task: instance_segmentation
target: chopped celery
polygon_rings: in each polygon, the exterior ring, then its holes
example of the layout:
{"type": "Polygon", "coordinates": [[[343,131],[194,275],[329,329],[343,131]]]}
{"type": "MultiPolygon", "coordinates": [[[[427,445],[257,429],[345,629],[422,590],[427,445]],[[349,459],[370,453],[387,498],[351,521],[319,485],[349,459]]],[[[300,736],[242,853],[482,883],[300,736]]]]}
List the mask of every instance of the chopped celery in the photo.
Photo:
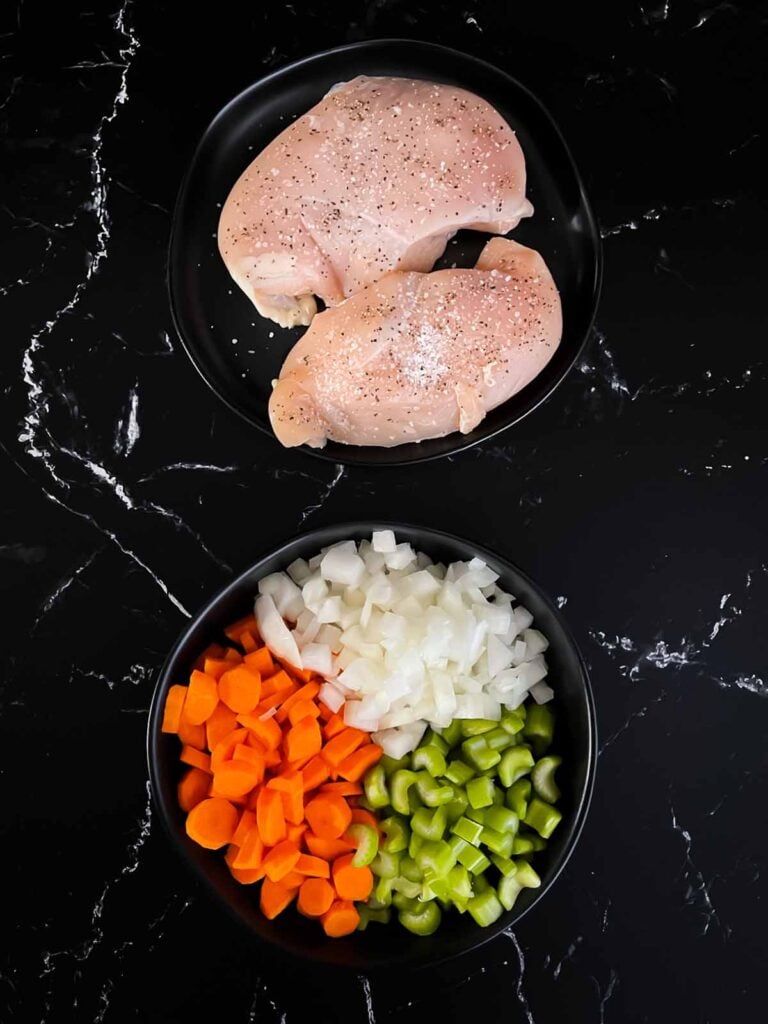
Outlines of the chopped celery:
{"type": "Polygon", "coordinates": [[[457,856],[463,850],[471,846],[468,842],[459,836],[452,833],[446,840],[449,846],[453,849],[457,856]]]}
{"type": "Polygon", "coordinates": [[[466,784],[466,791],[467,797],[472,808],[477,809],[491,806],[493,802],[494,783],[492,779],[484,777],[472,779],[466,784]]]}
{"type": "Polygon", "coordinates": [[[530,750],[524,746],[515,746],[506,750],[501,758],[498,772],[500,781],[504,787],[508,788],[522,776],[528,774],[534,763],[534,759],[530,750]]]}
{"type": "Polygon", "coordinates": [[[439,806],[433,810],[425,807],[417,810],[411,818],[411,827],[413,832],[428,840],[435,840],[442,839],[447,825],[447,815],[445,806],[439,806]]]}
{"type": "Polygon", "coordinates": [[[465,849],[459,852],[457,858],[458,862],[474,875],[479,875],[489,867],[491,862],[483,852],[468,845],[465,849]]]}
{"type": "Polygon", "coordinates": [[[379,834],[377,829],[371,825],[357,822],[350,825],[345,835],[349,837],[354,843],[356,848],[352,863],[354,867],[363,867],[371,863],[377,855],[379,844],[379,834]]]}
{"type": "Polygon", "coordinates": [[[390,798],[393,809],[401,814],[410,816],[411,810],[409,799],[409,792],[411,788],[417,780],[417,776],[415,772],[405,769],[397,769],[391,777],[390,782],[390,798]]]}
{"type": "Polygon", "coordinates": [[[377,764],[368,770],[364,778],[364,789],[366,800],[372,809],[379,809],[385,807],[389,804],[389,796],[385,771],[381,764],[377,764]]]}
{"type": "Polygon", "coordinates": [[[516,865],[517,869],[515,877],[519,884],[523,887],[532,888],[539,888],[541,884],[541,878],[526,860],[516,860],[516,865]]]}
{"type": "Polygon", "coordinates": [[[419,771],[416,776],[416,784],[419,795],[425,804],[429,807],[436,807],[449,802],[453,799],[454,795],[453,787],[449,785],[441,785],[426,771],[419,771]]]}
{"type": "Polygon", "coordinates": [[[507,833],[505,832],[517,833],[519,825],[519,820],[516,814],[512,811],[502,806],[494,806],[487,809],[485,813],[485,820],[484,824],[498,832],[507,833]]]}
{"type": "MultiPolygon", "coordinates": [[[[439,777],[444,775],[446,770],[446,760],[442,751],[435,746],[423,746],[413,752],[411,759],[413,769],[424,769],[432,777],[433,781],[439,777]]],[[[424,797],[420,787],[420,794],[424,797]]]]}
{"type": "Polygon", "coordinates": [[[383,767],[387,777],[391,776],[395,771],[408,768],[410,763],[409,754],[397,759],[392,758],[385,754],[381,758],[379,764],[383,767]]]}
{"type": "Polygon", "coordinates": [[[490,750],[481,734],[464,740],[461,749],[465,759],[478,770],[485,771],[492,768],[501,761],[501,756],[498,751],[490,750]]]}
{"type": "Polygon", "coordinates": [[[461,719],[453,719],[449,726],[441,730],[441,737],[450,749],[458,744],[462,737],[461,719]]]}
{"type": "Polygon", "coordinates": [[[446,880],[449,892],[449,898],[455,901],[460,900],[469,900],[473,895],[472,882],[467,868],[458,863],[449,873],[446,880]]]}
{"type": "Polygon", "coordinates": [[[528,806],[527,812],[524,820],[526,824],[537,831],[544,839],[548,839],[562,819],[562,813],[552,805],[541,800],[537,797],[533,797],[528,806]]]}
{"type": "Polygon", "coordinates": [[[462,816],[468,807],[468,801],[463,790],[454,787],[455,792],[454,799],[444,805],[446,811],[448,823],[452,824],[462,816]]]}
{"type": "Polygon", "coordinates": [[[492,794],[492,800],[494,805],[499,806],[504,806],[504,790],[497,785],[495,785],[492,794]]]}
{"type": "Polygon", "coordinates": [[[516,874],[517,868],[515,861],[507,857],[492,853],[491,858],[492,863],[497,867],[501,874],[505,877],[516,874]]]}
{"type": "Polygon", "coordinates": [[[480,823],[474,822],[463,816],[452,826],[451,832],[473,846],[478,846],[483,832],[483,827],[480,823]]]}
{"type": "Polygon", "coordinates": [[[485,824],[485,810],[481,808],[474,808],[468,807],[465,812],[465,816],[470,820],[476,823],[483,825],[485,824]]]}
{"type": "Polygon", "coordinates": [[[513,847],[515,836],[511,833],[501,833],[487,827],[484,827],[482,835],[482,842],[487,848],[493,852],[503,856],[509,857],[513,851],[513,847]]]}
{"type": "Polygon", "coordinates": [[[510,786],[506,792],[505,801],[508,807],[517,815],[519,819],[523,819],[527,809],[527,803],[530,797],[532,787],[529,779],[522,778],[510,786]]]}
{"type": "Polygon", "coordinates": [[[484,719],[466,719],[461,721],[461,732],[464,737],[474,737],[490,731],[497,726],[497,722],[484,719]]]}
{"type": "Polygon", "coordinates": [[[472,880],[474,893],[477,895],[492,889],[492,887],[489,881],[482,872],[472,880]]]}
{"type": "Polygon", "coordinates": [[[419,749],[423,749],[427,747],[433,747],[437,749],[444,755],[448,754],[449,745],[443,737],[430,728],[426,733],[419,745],[419,749]]]}
{"type": "Polygon", "coordinates": [[[370,900],[368,904],[359,902],[355,905],[360,917],[360,921],[358,925],[358,930],[365,930],[367,926],[370,922],[387,924],[390,920],[390,911],[389,907],[379,908],[370,907],[370,900]]]}
{"type": "Polygon", "coordinates": [[[411,898],[418,898],[422,890],[422,886],[420,882],[410,880],[400,875],[392,881],[392,890],[405,896],[411,898]]]}
{"type": "Polygon", "coordinates": [[[512,736],[502,728],[498,727],[483,735],[488,748],[495,750],[502,750],[513,744],[512,736]]]}
{"type": "Polygon", "coordinates": [[[461,760],[457,759],[449,762],[443,774],[448,780],[458,786],[464,786],[475,774],[475,770],[461,760]]]}
{"type": "Polygon", "coordinates": [[[380,844],[382,850],[391,853],[398,853],[407,849],[410,836],[408,821],[403,817],[393,815],[383,819],[379,823],[380,828],[386,837],[380,844]]]}
{"type": "Polygon", "coordinates": [[[399,873],[399,867],[401,855],[388,852],[380,849],[371,863],[371,870],[377,877],[390,879],[396,877],[399,873]]]}
{"type": "Polygon", "coordinates": [[[509,874],[502,877],[497,889],[498,898],[504,908],[508,911],[512,909],[522,887],[514,874],[509,874]]]}
{"type": "Polygon", "coordinates": [[[416,909],[420,905],[418,900],[414,897],[410,897],[400,892],[393,892],[391,903],[400,911],[416,909]]]}
{"type": "Polygon", "coordinates": [[[423,872],[431,871],[436,877],[443,878],[455,864],[457,859],[456,855],[447,842],[440,840],[438,841],[424,841],[415,858],[417,863],[423,872]]]}
{"type": "Polygon", "coordinates": [[[516,710],[505,710],[502,714],[501,720],[499,724],[502,729],[511,735],[515,735],[523,730],[525,722],[524,716],[520,713],[520,709],[516,710]]]}
{"type": "Polygon", "coordinates": [[[538,797],[550,804],[554,803],[560,799],[561,794],[555,779],[555,770],[562,764],[562,760],[559,756],[549,755],[538,760],[531,772],[531,780],[534,791],[538,797]]]}
{"type": "Polygon", "coordinates": [[[526,738],[532,741],[538,754],[542,754],[548,748],[552,741],[554,728],[554,716],[548,705],[532,704],[528,710],[523,732],[526,738]]]}
{"type": "Polygon", "coordinates": [[[400,923],[408,930],[417,935],[426,936],[435,932],[440,924],[442,915],[439,906],[433,901],[419,903],[417,908],[400,910],[398,916],[400,923]]]}
{"type": "Polygon", "coordinates": [[[412,832],[410,838],[408,846],[408,856],[413,859],[415,858],[418,851],[423,844],[425,840],[416,833],[412,832]]]}
{"type": "Polygon", "coordinates": [[[512,849],[512,853],[517,856],[525,856],[533,852],[534,852],[534,844],[531,837],[519,835],[514,838],[512,849]]]}
{"type": "Polygon", "coordinates": [[[375,902],[378,907],[384,907],[389,906],[392,902],[392,878],[379,878],[375,883],[372,895],[375,902]]]}
{"type": "Polygon", "coordinates": [[[423,877],[423,873],[414,859],[408,856],[401,858],[400,865],[400,870],[401,876],[411,881],[420,882],[423,877]]]}

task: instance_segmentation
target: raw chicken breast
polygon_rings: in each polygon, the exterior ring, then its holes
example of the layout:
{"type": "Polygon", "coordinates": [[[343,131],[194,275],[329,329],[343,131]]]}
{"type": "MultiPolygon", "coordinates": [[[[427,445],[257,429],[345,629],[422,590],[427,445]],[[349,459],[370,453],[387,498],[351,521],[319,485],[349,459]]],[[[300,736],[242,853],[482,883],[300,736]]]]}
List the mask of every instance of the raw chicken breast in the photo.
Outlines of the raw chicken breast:
{"type": "Polygon", "coordinates": [[[333,309],[320,312],[286,359],[270,399],[269,414],[275,434],[283,445],[323,447],[327,439],[350,444],[388,446],[474,430],[488,412],[528,384],[547,365],[560,341],[562,326],[560,298],[549,270],[538,252],[500,237],[487,242],[474,269],[449,269],[430,273],[392,272],[333,309]]]}
{"type": "Polygon", "coordinates": [[[452,235],[462,227],[503,234],[534,211],[525,197],[525,159],[514,132],[495,109],[483,99],[456,87],[406,79],[360,77],[334,87],[320,103],[282,132],[246,169],[234,186],[221,213],[218,235],[220,253],[231,275],[261,313],[284,326],[307,325],[316,311],[315,294],[332,306],[394,269],[425,271],[431,269],[452,235]]]}

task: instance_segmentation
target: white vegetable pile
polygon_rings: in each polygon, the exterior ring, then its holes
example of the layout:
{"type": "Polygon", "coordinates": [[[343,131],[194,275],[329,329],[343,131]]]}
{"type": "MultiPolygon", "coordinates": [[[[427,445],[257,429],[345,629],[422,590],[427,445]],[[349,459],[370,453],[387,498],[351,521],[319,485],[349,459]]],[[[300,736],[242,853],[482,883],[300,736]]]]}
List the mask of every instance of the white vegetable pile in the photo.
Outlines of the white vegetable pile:
{"type": "Polygon", "coordinates": [[[443,566],[396,539],[392,531],[374,532],[371,541],[335,543],[308,561],[299,558],[283,573],[274,573],[261,580],[255,610],[261,636],[273,653],[300,668],[311,669],[326,678],[319,697],[333,712],[342,709],[346,724],[374,733],[374,739],[391,757],[398,758],[416,747],[428,724],[438,729],[448,726],[454,718],[500,719],[502,707],[517,708],[529,694],[540,704],[551,699],[554,693],[544,681],[548,670],[543,654],[549,642],[532,624],[532,614],[496,585],[498,577],[480,558],[443,566]]]}

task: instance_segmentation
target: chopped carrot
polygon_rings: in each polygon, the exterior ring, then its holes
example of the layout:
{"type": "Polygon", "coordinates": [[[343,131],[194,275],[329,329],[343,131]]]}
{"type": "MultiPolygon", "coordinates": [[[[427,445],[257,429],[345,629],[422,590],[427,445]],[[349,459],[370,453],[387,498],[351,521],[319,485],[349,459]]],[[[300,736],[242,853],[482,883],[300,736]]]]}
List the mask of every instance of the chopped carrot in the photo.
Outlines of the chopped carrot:
{"type": "Polygon", "coordinates": [[[254,710],[260,699],[261,687],[261,679],[259,674],[252,671],[243,665],[238,665],[225,672],[218,681],[218,696],[230,709],[238,714],[248,713],[254,710]]]}
{"type": "Polygon", "coordinates": [[[166,733],[177,733],[179,729],[183,709],[187,694],[187,687],[175,684],[170,687],[165,701],[163,717],[161,727],[161,732],[166,733]]]}
{"type": "Polygon", "coordinates": [[[238,639],[246,654],[254,652],[258,647],[258,642],[252,631],[249,629],[245,629],[240,634],[238,639]]]}
{"type": "Polygon", "coordinates": [[[300,822],[302,823],[293,825],[291,824],[287,825],[287,838],[298,845],[303,839],[303,837],[307,830],[307,826],[306,822],[300,822]]]}
{"type": "Polygon", "coordinates": [[[192,767],[187,771],[178,784],[178,799],[181,809],[188,812],[209,795],[211,784],[211,774],[196,767],[192,767]]]}
{"type": "Polygon", "coordinates": [[[258,771],[258,778],[255,785],[259,785],[263,780],[265,769],[265,762],[263,754],[251,746],[244,744],[237,744],[233,752],[233,760],[240,760],[250,763],[258,771]]]}
{"type": "Polygon", "coordinates": [[[298,668],[286,660],[278,657],[277,660],[293,677],[303,683],[308,683],[313,681],[315,674],[313,671],[298,668]]]}
{"type": "Polygon", "coordinates": [[[247,729],[269,750],[275,750],[279,745],[283,737],[280,727],[272,717],[263,719],[251,714],[239,714],[237,718],[238,723],[247,729]]]}
{"type": "Polygon", "coordinates": [[[215,773],[223,762],[232,758],[235,746],[246,741],[248,734],[246,729],[236,728],[219,740],[211,752],[211,769],[215,773]]]}
{"type": "Polygon", "coordinates": [[[317,706],[313,701],[307,700],[299,700],[290,707],[288,717],[291,724],[294,725],[306,717],[319,718],[319,710],[317,706]]]}
{"type": "Polygon", "coordinates": [[[263,868],[253,869],[239,869],[230,865],[230,872],[235,880],[242,884],[252,884],[263,878],[265,873],[263,868]]]}
{"type": "Polygon", "coordinates": [[[231,799],[245,796],[258,784],[262,773],[258,767],[246,761],[232,759],[220,764],[214,774],[214,786],[218,794],[231,799]]]}
{"type": "Polygon", "coordinates": [[[299,890],[297,905],[299,912],[309,917],[320,917],[329,909],[335,898],[333,887],[323,878],[307,878],[302,884],[299,890]]]}
{"type": "Polygon", "coordinates": [[[333,839],[341,837],[351,822],[351,810],[343,798],[334,794],[319,794],[305,806],[305,815],[310,827],[315,834],[322,838],[333,839]]]}
{"type": "Polygon", "coordinates": [[[257,633],[258,631],[255,617],[252,613],[238,620],[224,630],[225,635],[232,641],[237,641],[241,633],[245,630],[251,630],[257,633]]]}
{"type": "Polygon", "coordinates": [[[281,881],[282,884],[288,888],[293,888],[298,889],[301,885],[307,876],[300,874],[294,870],[286,875],[281,881]]]}
{"type": "Polygon", "coordinates": [[[337,857],[354,850],[354,844],[349,843],[342,838],[338,839],[328,839],[317,836],[313,833],[308,831],[304,835],[304,842],[310,853],[327,861],[334,861],[337,857]]]}
{"type": "Polygon", "coordinates": [[[351,823],[359,823],[368,825],[378,831],[379,831],[379,822],[375,815],[363,808],[354,808],[352,811],[351,823]]]}
{"type": "Polygon", "coordinates": [[[320,717],[324,723],[328,722],[334,713],[325,703],[321,703],[319,707],[320,717]]]}
{"type": "Polygon", "coordinates": [[[285,671],[279,670],[263,682],[263,696],[266,697],[281,691],[286,696],[298,691],[297,685],[285,671]]]}
{"type": "Polygon", "coordinates": [[[257,825],[259,833],[266,846],[274,846],[286,838],[286,827],[281,794],[265,787],[260,790],[256,802],[257,825]]]}
{"type": "Polygon", "coordinates": [[[236,729],[236,715],[224,703],[219,702],[211,715],[207,720],[205,724],[207,746],[212,752],[220,740],[236,729]]]}
{"type": "Polygon", "coordinates": [[[303,875],[326,878],[330,878],[330,869],[328,861],[318,856],[302,854],[295,863],[294,867],[296,871],[303,875]]]}
{"type": "Polygon", "coordinates": [[[302,773],[303,779],[303,788],[305,792],[314,789],[326,781],[329,776],[328,768],[322,757],[318,755],[312,758],[304,768],[302,773]]]}
{"type": "Polygon", "coordinates": [[[342,717],[337,714],[333,714],[326,722],[323,728],[324,737],[327,741],[331,739],[347,728],[342,717]]]}
{"type": "Polygon", "coordinates": [[[224,672],[232,668],[231,663],[223,657],[216,658],[206,657],[203,664],[203,671],[213,678],[218,680],[224,672]]]}
{"type": "Polygon", "coordinates": [[[234,648],[228,648],[225,653],[224,659],[231,664],[238,664],[242,662],[243,658],[239,651],[234,648]]]}
{"type": "Polygon", "coordinates": [[[283,703],[277,713],[276,718],[281,723],[287,720],[290,710],[296,703],[306,700],[314,700],[318,693],[320,688],[318,683],[314,682],[309,682],[302,686],[290,695],[283,703]]]}
{"type": "Polygon", "coordinates": [[[343,781],[339,782],[332,782],[321,785],[320,792],[327,793],[335,793],[340,796],[345,797],[360,796],[363,791],[362,787],[356,783],[343,781]]]}
{"type": "Polygon", "coordinates": [[[330,766],[338,768],[345,759],[359,747],[365,735],[361,730],[350,727],[346,727],[326,743],[322,751],[322,756],[330,766]]]}
{"type": "Polygon", "coordinates": [[[294,769],[274,777],[267,784],[269,788],[282,792],[292,793],[295,792],[303,792],[303,781],[302,774],[294,769]]]}
{"type": "Polygon", "coordinates": [[[208,773],[211,771],[210,756],[197,748],[187,745],[182,748],[180,756],[180,760],[184,763],[208,773]]]}
{"type": "Polygon", "coordinates": [[[263,699],[259,703],[253,713],[255,717],[263,717],[268,711],[274,715],[274,709],[278,707],[285,698],[285,692],[277,692],[263,698],[263,689],[268,682],[262,684],[262,695],[263,699]]]}
{"type": "Polygon", "coordinates": [[[264,852],[264,844],[259,833],[258,827],[252,827],[246,834],[233,861],[233,866],[239,869],[257,869],[262,867],[264,852]]]}
{"type": "Polygon", "coordinates": [[[298,846],[286,839],[275,846],[268,852],[264,858],[263,864],[267,877],[273,881],[279,881],[292,870],[301,856],[298,846]]]}
{"type": "Polygon", "coordinates": [[[199,670],[193,670],[183,711],[185,718],[192,724],[203,724],[214,710],[218,701],[217,681],[199,670]]]}
{"type": "Polygon", "coordinates": [[[246,654],[243,660],[246,665],[252,670],[258,672],[263,678],[274,670],[274,663],[270,652],[267,647],[261,647],[256,650],[250,652],[246,654]]]}
{"type": "Polygon", "coordinates": [[[264,755],[266,766],[272,768],[278,768],[282,771],[282,762],[280,756],[279,751],[275,750],[267,750],[264,755]]]}
{"type": "Polygon", "coordinates": [[[304,819],[303,790],[303,777],[300,771],[293,769],[276,776],[267,783],[268,787],[281,793],[284,815],[287,822],[294,825],[300,825],[304,819]]]}
{"type": "Polygon", "coordinates": [[[179,738],[183,745],[195,747],[200,750],[204,750],[207,746],[206,741],[206,730],[204,725],[193,725],[187,721],[183,712],[178,731],[179,738]]]}
{"type": "Polygon", "coordinates": [[[351,782],[357,782],[363,777],[367,770],[378,762],[384,752],[378,745],[368,745],[363,748],[355,751],[342,761],[338,767],[339,775],[351,782]]]}
{"type": "Polygon", "coordinates": [[[293,900],[298,890],[294,888],[289,888],[278,882],[274,882],[266,877],[260,890],[260,907],[264,916],[273,921],[293,900]]]}
{"type": "Polygon", "coordinates": [[[236,807],[228,800],[216,797],[210,797],[201,801],[188,813],[185,828],[188,836],[200,845],[209,849],[217,849],[230,842],[237,826],[239,816],[236,807]]]}
{"type": "Polygon", "coordinates": [[[256,825],[256,817],[253,811],[246,809],[241,814],[239,822],[232,839],[232,844],[238,847],[242,845],[248,832],[256,825]]]}
{"type": "Polygon", "coordinates": [[[218,643],[212,643],[203,651],[202,655],[203,659],[207,658],[212,659],[218,659],[223,658],[226,652],[226,648],[218,643]]]}
{"type": "Polygon", "coordinates": [[[359,914],[352,902],[337,899],[326,912],[322,915],[321,919],[324,931],[330,937],[340,937],[350,934],[356,930],[360,920],[359,914]]]}
{"type": "Polygon", "coordinates": [[[315,718],[307,716],[290,728],[285,738],[285,751],[289,762],[308,760],[320,752],[322,745],[322,737],[319,726],[315,718]]]}
{"type": "Polygon", "coordinates": [[[352,863],[354,855],[350,853],[337,858],[333,863],[332,868],[333,884],[340,898],[354,901],[367,899],[373,887],[373,875],[369,867],[355,867],[352,863]]]}

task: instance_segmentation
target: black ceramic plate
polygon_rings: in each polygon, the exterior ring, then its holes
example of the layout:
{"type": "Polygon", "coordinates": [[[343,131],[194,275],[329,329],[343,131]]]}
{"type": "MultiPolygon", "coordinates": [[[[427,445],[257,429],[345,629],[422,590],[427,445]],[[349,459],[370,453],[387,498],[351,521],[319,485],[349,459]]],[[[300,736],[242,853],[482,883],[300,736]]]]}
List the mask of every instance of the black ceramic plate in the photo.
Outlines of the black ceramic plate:
{"type": "MultiPolygon", "coordinates": [[[[457,85],[483,96],[500,111],[518,135],[526,157],[529,195],[536,212],[514,232],[515,239],[540,251],[548,263],[561,294],[564,317],[563,340],[551,362],[531,384],[487,416],[475,431],[386,449],[330,443],[322,450],[302,449],[332,461],[351,464],[395,465],[449,455],[490,437],[521,419],[550,395],[576,361],[587,338],[596,309],[601,273],[600,237],[577,170],[562,136],[546,110],[526,88],[497,68],[474,57],[436,45],[405,40],[380,40],[347,46],[301,60],[262,79],[231,101],[212,122],[198,147],[180,193],[175,212],[169,253],[169,283],[171,307],[177,331],[194,365],[218,396],[250,423],[271,434],[267,410],[272,380],[278,376],[283,360],[304,329],[285,330],[260,316],[226,271],[217,251],[216,234],[220,209],[236,179],[258,152],[294,119],[316,104],[334,83],[362,74],[421,78],[457,85]]],[[[472,266],[487,236],[463,231],[436,266],[472,266]]]]}
{"type": "Polygon", "coordinates": [[[284,953],[362,972],[401,966],[416,967],[445,960],[479,946],[511,926],[544,896],[563,868],[580,835],[587,812],[594,780],[596,728],[593,701],[586,668],[573,638],[552,603],[520,569],[483,548],[435,530],[396,524],[364,523],[325,527],[298,537],[256,563],[220,593],[196,617],[177,642],[159,676],[150,713],[148,731],[148,758],[153,797],[172,841],[227,909],[261,941],[284,953]],[[307,921],[291,908],[271,923],[260,914],[254,889],[234,882],[221,855],[195,845],[184,833],[184,814],[177,805],[176,786],[182,770],[177,737],[160,733],[162,711],[170,684],[186,681],[198,655],[228,624],[251,611],[259,578],[285,568],[297,557],[309,558],[326,545],[345,539],[369,537],[373,530],[393,528],[399,537],[440,561],[468,560],[477,554],[500,575],[500,585],[527,606],[550,643],[547,658],[556,690],[554,706],[557,722],[554,750],[564,758],[558,779],[562,792],[563,821],[534,863],[542,878],[542,888],[523,890],[514,908],[491,926],[482,930],[466,915],[446,914],[439,931],[427,938],[413,936],[395,922],[386,926],[372,925],[365,931],[337,941],[325,938],[317,922],[307,921]]]}

